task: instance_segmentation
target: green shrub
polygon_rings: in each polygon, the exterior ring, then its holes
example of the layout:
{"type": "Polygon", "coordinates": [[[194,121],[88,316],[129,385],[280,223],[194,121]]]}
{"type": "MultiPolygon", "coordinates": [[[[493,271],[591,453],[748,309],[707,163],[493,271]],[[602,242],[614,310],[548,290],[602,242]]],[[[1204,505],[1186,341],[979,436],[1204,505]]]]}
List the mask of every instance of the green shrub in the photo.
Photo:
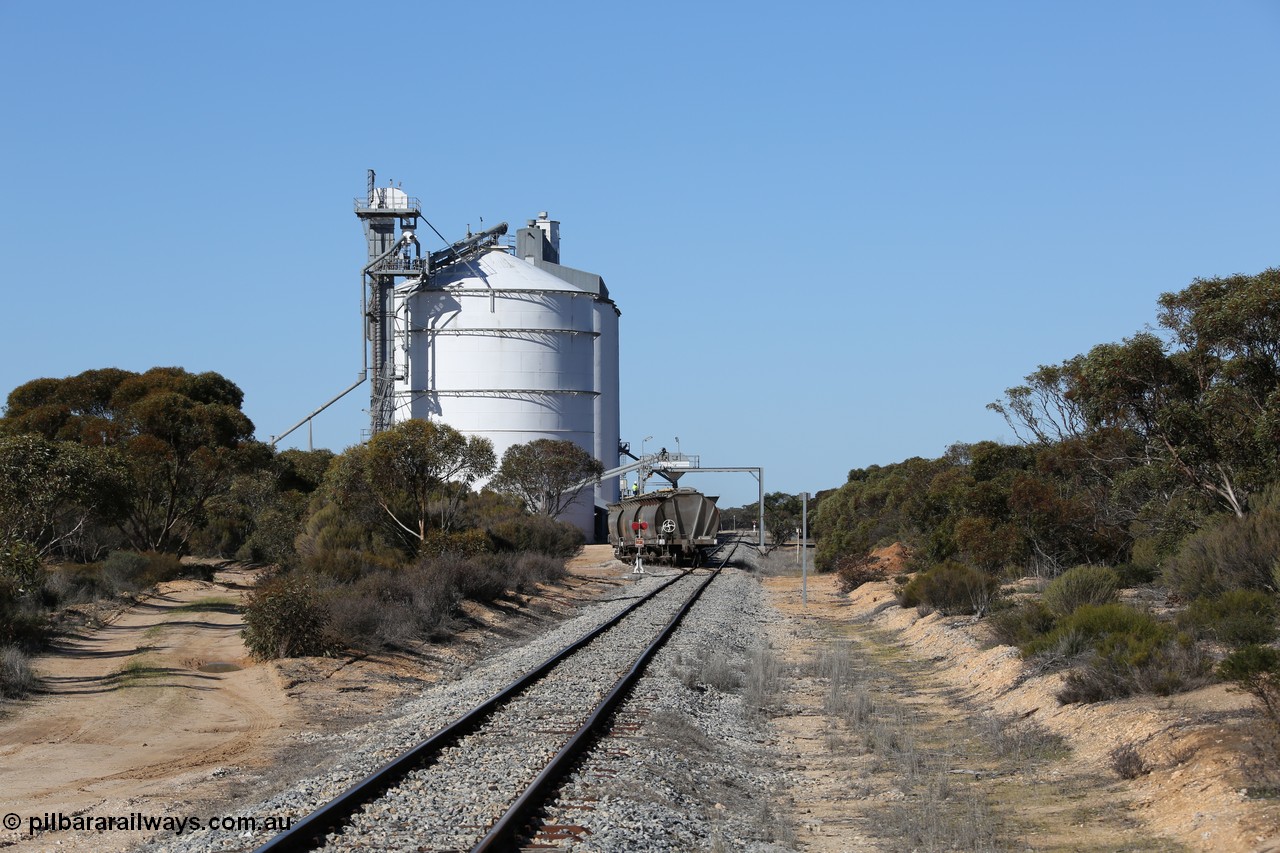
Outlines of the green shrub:
{"type": "Polygon", "coordinates": [[[1104,566],[1082,565],[1068,570],[1048,584],[1043,593],[1043,601],[1048,610],[1058,617],[1066,616],[1082,605],[1099,605],[1109,603],[1115,599],[1119,581],[1115,571],[1104,566]]]}
{"type": "Polygon", "coordinates": [[[1239,588],[1275,592],[1278,585],[1274,573],[1280,561],[1280,511],[1274,490],[1258,501],[1260,506],[1243,517],[1225,516],[1211,526],[1207,526],[1186,539],[1175,556],[1165,565],[1164,578],[1169,586],[1187,598],[1214,597],[1230,589],[1239,588]]]}
{"type": "Polygon", "coordinates": [[[1266,593],[1254,590],[1235,589],[1229,590],[1214,598],[1197,598],[1178,618],[1178,626],[1200,637],[1213,639],[1233,647],[1268,643],[1276,638],[1277,607],[1274,597],[1266,593]]]}
{"type": "Polygon", "coordinates": [[[260,659],[322,655],[332,652],[332,639],[327,631],[329,615],[311,579],[298,573],[290,573],[268,581],[249,595],[244,616],[245,627],[242,634],[246,645],[254,656],[260,659]]]}
{"type": "Polygon", "coordinates": [[[1190,637],[1177,634],[1150,615],[1125,605],[1114,604],[1084,605],[1060,620],[1048,634],[1023,646],[1024,654],[1062,662],[1075,662],[1075,667],[1067,674],[1057,698],[1062,703],[1091,702],[1143,693],[1166,695],[1201,683],[1208,665],[1190,637]]]}
{"type": "Polygon", "coordinates": [[[947,615],[985,613],[997,591],[999,584],[996,578],[962,563],[947,561],[917,575],[895,592],[902,607],[917,607],[924,605],[934,608],[947,615]]]}
{"type": "Polygon", "coordinates": [[[114,551],[109,554],[102,564],[102,574],[107,588],[114,592],[134,592],[183,577],[197,577],[204,580],[211,580],[212,570],[206,566],[183,564],[177,555],[163,552],[148,552],[114,551]]]}
{"type": "Polygon", "coordinates": [[[1235,683],[1239,688],[1252,695],[1272,722],[1280,727],[1280,651],[1267,646],[1247,645],[1231,653],[1217,668],[1219,678],[1235,683]]]}
{"type": "Polygon", "coordinates": [[[148,562],[145,556],[137,552],[121,551],[112,551],[102,563],[102,575],[109,589],[115,592],[134,592],[142,587],[141,578],[146,572],[148,562]]]}
{"type": "Polygon", "coordinates": [[[312,551],[302,562],[302,569],[341,583],[352,583],[364,576],[382,571],[394,571],[404,567],[404,559],[400,553],[392,549],[367,550],[341,547],[312,551]]]}
{"type": "Polygon", "coordinates": [[[491,550],[492,544],[488,535],[483,530],[473,529],[458,532],[433,529],[428,531],[421,545],[420,554],[429,557],[438,557],[446,555],[453,555],[468,557],[484,553],[491,550]]]}
{"type": "Polygon", "coordinates": [[[11,578],[0,578],[0,646],[15,646],[30,650],[38,648],[45,640],[49,627],[47,615],[34,595],[20,594],[18,585],[11,578]]]}
{"type": "Polygon", "coordinates": [[[1041,601],[1032,599],[992,613],[988,622],[998,643],[1008,645],[1023,646],[1049,633],[1055,625],[1055,617],[1041,601]]]}
{"type": "Polygon", "coordinates": [[[45,585],[48,602],[51,606],[84,603],[111,596],[113,592],[103,574],[101,564],[76,564],[59,565],[49,572],[45,585]]]}
{"type": "Polygon", "coordinates": [[[0,579],[12,582],[12,595],[34,595],[43,587],[46,577],[46,571],[36,548],[24,542],[13,540],[0,543],[0,579]]]}
{"type": "Polygon", "coordinates": [[[1071,658],[1097,648],[1108,637],[1121,636],[1144,642],[1161,643],[1169,639],[1169,630],[1150,615],[1123,604],[1112,603],[1100,605],[1085,605],[1059,620],[1053,630],[1023,646],[1025,656],[1048,655],[1064,658],[1071,658]]]}
{"type": "Polygon", "coordinates": [[[566,576],[565,559],[536,552],[526,552],[516,555],[512,567],[513,587],[516,591],[524,593],[531,592],[533,586],[542,583],[552,583],[560,580],[566,576]]]}
{"type": "Polygon", "coordinates": [[[429,562],[431,572],[443,582],[451,583],[461,597],[477,602],[486,603],[499,599],[514,585],[509,582],[511,554],[483,554],[467,559],[454,555],[448,555],[429,562]]]}
{"type": "Polygon", "coordinates": [[[554,557],[569,558],[577,554],[586,540],[581,531],[571,524],[539,515],[529,515],[506,520],[496,524],[488,530],[497,551],[532,551],[554,557]]]}
{"type": "Polygon", "coordinates": [[[1109,754],[1111,769],[1122,779],[1131,780],[1150,772],[1150,767],[1142,757],[1134,744],[1130,743],[1125,743],[1113,748],[1109,754]]]}
{"type": "Polygon", "coordinates": [[[1157,567],[1139,563],[1135,561],[1114,566],[1114,570],[1119,580],[1120,587],[1126,589],[1149,584],[1155,581],[1159,573],[1157,567]]]}
{"type": "Polygon", "coordinates": [[[376,571],[349,585],[336,585],[328,590],[325,597],[330,616],[329,633],[335,645],[369,651],[420,641],[439,634],[456,608],[460,597],[457,589],[427,567],[416,565],[401,569],[376,571]]]}

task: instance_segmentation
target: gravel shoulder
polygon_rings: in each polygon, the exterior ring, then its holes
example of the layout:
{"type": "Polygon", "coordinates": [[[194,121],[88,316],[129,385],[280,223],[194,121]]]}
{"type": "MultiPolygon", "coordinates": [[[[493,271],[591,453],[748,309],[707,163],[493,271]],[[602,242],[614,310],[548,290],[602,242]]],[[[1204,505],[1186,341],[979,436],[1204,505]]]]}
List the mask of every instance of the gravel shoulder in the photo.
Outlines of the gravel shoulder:
{"type": "Polygon", "coordinates": [[[1054,697],[1061,674],[1028,674],[1014,648],[990,645],[982,623],[896,607],[889,582],[865,585],[847,596],[838,592],[833,576],[810,576],[808,608],[800,605],[800,578],[779,575],[764,580],[770,603],[784,618],[775,624],[775,642],[801,672],[818,649],[841,643],[858,663],[875,702],[906,708],[920,754],[941,756],[932,768],[956,781],[941,801],[930,802],[929,785],[906,786],[901,765],[886,775],[867,754],[867,736],[831,716],[827,680],[799,677],[793,684],[793,712],[774,719],[796,783],[791,792],[797,811],[807,817],[800,834],[802,849],[821,851],[899,849],[885,840],[886,817],[898,801],[946,812],[971,800],[970,814],[990,821],[994,829],[987,849],[1280,851],[1280,807],[1275,799],[1252,799],[1247,791],[1270,773],[1258,759],[1259,721],[1247,698],[1219,684],[1172,697],[1140,697],[1088,705],[1059,705],[1054,697]],[[1024,758],[999,755],[992,745],[1029,725],[1040,735],[1060,739],[1065,750],[1041,749],[1024,758]],[[1111,751],[1126,744],[1135,748],[1150,772],[1124,781],[1111,769],[1111,751]]]}

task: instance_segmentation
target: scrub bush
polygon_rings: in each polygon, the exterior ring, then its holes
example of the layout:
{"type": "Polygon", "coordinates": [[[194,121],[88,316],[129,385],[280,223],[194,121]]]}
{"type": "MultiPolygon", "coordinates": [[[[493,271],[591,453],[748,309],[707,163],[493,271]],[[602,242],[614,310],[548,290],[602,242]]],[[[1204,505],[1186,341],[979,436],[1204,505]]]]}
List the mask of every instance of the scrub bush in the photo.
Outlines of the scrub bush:
{"type": "Polygon", "coordinates": [[[916,607],[923,605],[936,609],[947,615],[985,613],[998,589],[998,580],[994,577],[964,564],[952,561],[947,561],[917,575],[895,592],[902,607],[916,607]]]}
{"type": "Polygon", "coordinates": [[[994,612],[988,622],[998,643],[1006,645],[1023,646],[1049,633],[1055,625],[1055,617],[1041,601],[1032,599],[1013,606],[994,612]]]}
{"type": "Polygon", "coordinates": [[[1109,755],[1111,769],[1122,779],[1131,780],[1150,772],[1150,768],[1132,743],[1126,743],[1118,746],[1111,751],[1109,755]]]}
{"type": "Polygon", "coordinates": [[[1200,637],[1213,639],[1233,647],[1269,643],[1277,637],[1276,619],[1277,607],[1274,598],[1266,593],[1253,590],[1236,589],[1229,590],[1214,598],[1197,598],[1178,617],[1178,626],[1200,637]]]}
{"type": "Polygon", "coordinates": [[[115,592],[135,592],[168,581],[184,577],[195,577],[205,580],[212,579],[212,570],[206,566],[184,565],[178,556],[172,553],[115,551],[109,554],[102,564],[102,573],[108,588],[115,592]]]}
{"type": "Polygon", "coordinates": [[[1280,492],[1274,489],[1267,492],[1256,509],[1241,518],[1226,516],[1212,526],[1207,526],[1186,539],[1175,556],[1168,561],[1164,570],[1164,581],[1185,598],[1215,597],[1231,589],[1239,588],[1275,592],[1278,584],[1274,574],[1280,559],[1280,492]]]}
{"type": "Polygon", "coordinates": [[[438,635],[446,626],[460,599],[457,589],[420,565],[397,570],[380,571],[361,578],[353,584],[331,587],[325,596],[330,618],[328,630],[335,645],[369,651],[419,641],[438,635]]]}
{"type": "Polygon", "coordinates": [[[1217,669],[1218,676],[1227,681],[1234,682],[1236,686],[1253,696],[1272,723],[1280,727],[1280,651],[1267,646],[1247,645],[1235,651],[1220,663],[1217,669]]]}
{"type": "Polygon", "coordinates": [[[433,529],[428,531],[419,551],[420,555],[430,557],[440,557],[446,555],[454,555],[469,557],[490,551],[493,547],[489,537],[483,530],[473,529],[458,532],[433,529]]]}
{"type": "Polygon", "coordinates": [[[245,608],[243,638],[251,653],[259,659],[323,655],[333,652],[333,640],[328,631],[330,615],[317,591],[315,583],[306,575],[290,573],[270,580],[250,594],[245,608]]]}
{"type": "Polygon", "coordinates": [[[887,572],[880,558],[868,555],[859,557],[849,556],[839,558],[835,561],[834,568],[837,575],[837,583],[842,594],[848,594],[864,584],[882,581],[887,578],[887,572]]]}
{"type": "Polygon", "coordinates": [[[0,696],[7,698],[20,698],[28,694],[35,686],[37,680],[30,667],[27,655],[20,649],[14,646],[4,646],[0,651],[0,696]]]}
{"type": "Polygon", "coordinates": [[[1050,612],[1059,617],[1067,616],[1082,605],[1098,605],[1110,603],[1115,599],[1119,581],[1117,574],[1111,569],[1104,566],[1082,565],[1068,570],[1048,584],[1043,593],[1043,602],[1050,612]]]}
{"type": "Polygon", "coordinates": [[[1075,662],[1075,666],[1068,674],[1057,697],[1060,703],[1093,702],[1140,693],[1167,695],[1202,683],[1208,667],[1205,659],[1188,635],[1177,634],[1148,614],[1122,604],[1084,605],[1060,620],[1048,634],[1023,646],[1024,655],[1035,656],[1054,662],[1075,662]]]}
{"type": "Polygon", "coordinates": [[[574,525],[539,515],[528,515],[502,521],[491,527],[488,532],[497,550],[502,551],[531,551],[554,557],[569,558],[577,554],[585,542],[584,534],[574,525]]]}

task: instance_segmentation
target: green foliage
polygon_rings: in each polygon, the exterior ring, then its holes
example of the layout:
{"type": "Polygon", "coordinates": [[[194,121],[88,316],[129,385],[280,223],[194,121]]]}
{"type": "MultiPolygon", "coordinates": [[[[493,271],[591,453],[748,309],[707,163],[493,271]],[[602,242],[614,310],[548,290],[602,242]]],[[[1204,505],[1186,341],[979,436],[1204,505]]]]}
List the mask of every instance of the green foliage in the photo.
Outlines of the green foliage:
{"type": "Polygon", "coordinates": [[[1053,630],[1023,647],[1024,656],[1048,655],[1062,659],[1068,659],[1098,647],[1110,637],[1127,637],[1151,646],[1162,644],[1171,638],[1169,630],[1150,615],[1124,604],[1111,603],[1099,605],[1084,605],[1059,620],[1053,630]]]}
{"type": "Polygon", "coordinates": [[[823,494],[811,518],[811,530],[817,541],[815,564],[819,571],[830,571],[840,557],[864,555],[874,547],[899,541],[911,546],[923,537],[922,523],[929,515],[924,499],[933,476],[948,465],[945,460],[927,460],[916,457],[888,466],[875,466],[850,471],[847,482],[836,491],[823,494]]]}
{"type": "Polygon", "coordinates": [[[315,584],[308,576],[298,573],[289,573],[266,582],[250,594],[245,608],[243,638],[252,655],[260,659],[322,655],[333,652],[333,640],[328,631],[330,616],[319,595],[315,584]]]}
{"type": "Polygon", "coordinates": [[[176,555],[159,552],[140,553],[125,551],[113,551],[101,565],[101,573],[108,588],[114,592],[133,592],[183,577],[196,577],[206,580],[212,579],[208,568],[195,565],[184,565],[176,555]]]}
{"type": "Polygon", "coordinates": [[[1178,552],[1165,566],[1164,579],[1169,586],[1186,597],[1214,597],[1230,589],[1241,588],[1272,592],[1277,592],[1276,566],[1280,565],[1280,489],[1273,487],[1263,497],[1254,511],[1241,518],[1225,515],[1186,539],[1178,552]]]}
{"type": "Polygon", "coordinates": [[[351,584],[330,584],[322,597],[329,617],[328,635],[336,646],[366,650],[401,646],[444,634],[459,604],[464,598],[483,603],[493,601],[513,592],[531,592],[537,584],[556,580],[564,575],[564,560],[533,553],[476,554],[468,557],[453,553],[437,557],[423,556],[407,566],[397,568],[371,567],[351,584]]]}
{"type": "Polygon", "coordinates": [[[1137,562],[1126,562],[1112,567],[1116,574],[1120,588],[1127,589],[1150,584],[1157,578],[1157,570],[1137,562]]]}
{"type": "Polygon", "coordinates": [[[488,531],[496,549],[505,552],[533,552],[553,557],[566,559],[578,554],[586,539],[576,526],[543,516],[521,516],[497,523],[488,531]]]}
{"type": "Polygon", "coordinates": [[[48,619],[39,599],[48,575],[35,548],[22,542],[10,541],[0,544],[0,646],[16,646],[33,650],[44,641],[48,628],[48,619]]]}
{"type": "Polygon", "coordinates": [[[324,598],[330,618],[328,625],[329,635],[336,646],[369,651],[406,645],[442,633],[461,598],[458,588],[434,570],[433,564],[420,562],[403,568],[374,570],[349,585],[335,585],[326,590],[324,598]]]}
{"type": "Polygon", "coordinates": [[[527,443],[513,445],[505,451],[498,473],[491,486],[494,490],[510,494],[520,499],[531,513],[556,518],[576,499],[585,487],[598,481],[604,469],[602,463],[572,441],[566,440],[537,439],[527,443]]]}
{"type": "Polygon", "coordinates": [[[46,570],[35,547],[16,539],[11,539],[6,541],[0,541],[0,581],[12,595],[19,596],[35,594],[46,581],[46,570]]]}
{"type": "Polygon", "coordinates": [[[425,556],[438,557],[446,555],[455,555],[463,557],[471,557],[491,550],[493,544],[485,531],[477,529],[461,531],[434,530],[428,530],[419,553],[425,556]]]}
{"type": "Polygon", "coordinates": [[[252,442],[253,425],[240,410],[244,395],[232,382],[214,373],[190,374],[180,368],[154,368],[142,374],[113,369],[90,371],[61,380],[39,379],[21,386],[10,393],[2,430],[10,435],[36,434],[51,442],[73,442],[91,448],[112,450],[124,477],[114,478],[115,464],[92,460],[99,470],[80,482],[105,484],[112,499],[95,510],[110,508],[121,535],[137,550],[181,551],[201,521],[206,502],[227,489],[233,475],[261,457],[261,446],[252,442]]]}
{"type": "Polygon", "coordinates": [[[1050,612],[1059,617],[1067,616],[1083,604],[1098,605],[1110,603],[1115,599],[1120,580],[1114,570],[1104,566],[1083,565],[1070,569],[1049,583],[1043,594],[1043,602],[1050,612]]]}
{"type": "Polygon", "coordinates": [[[1071,565],[1116,565],[1124,585],[1148,583],[1159,574],[1184,597],[1214,596],[1234,587],[1280,592],[1280,497],[1268,497],[1265,488],[1280,489],[1280,280],[1279,268],[1252,275],[1202,280],[1160,298],[1161,334],[1145,331],[1117,343],[1105,343],[1055,365],[1039,367],[989,407],[1001,414],[1022,444],[1012,447],[989,442],[953,445],[942,458],[853,470],[844,486],[824,496],[815,521],[819,568],[827,569],[895,540],[911,546],[927,565],[955,560],[994,573],[1015,566],[1042,576],[1055,576],[1071,565]],[[1233,520],[1214,519],[1225,511],[1233,520]]]}
{"type": "Polygon", "coordinates": [[[448,529],[461,500],[475,481],[491,474],[495,465],[492,443],[485,437],[464,435],[449,425],[433,421],[414,419],[399,424],[371,438],[363,457],[365,481],[374,500],[403,531],[420,541],[424,541],[432,517],[438,513],[440,529],[448,529]]]}
{"type": "Polygon", "coordinates": [[[359,516],[338,503],[322,503],[305,522],[294,543],[299,565],[309,571],[329,577],[341,582],[351,582],[372,569],[401,567],[408,561],[409,557],[399,546],[401,542],[389,543],[386,538],[387,528],[362,522],[359,516]]]}
{"type": "Polygon", "coordinates": [[[43,554],[60,553],[70,556],[83,556],[87,548],[86,537],[94,523],[111,523],[119,519],[125,505],[126,475],[119,455],[110,449],[82,446],[76,443],[50,440],[35,434],[18,434],[0,438],[0,539],[20,540],[31,544],[43,554]]]}
{"type": "Polygon", "coordinates": [[[1056,624],[1055,616],[1040,600],[1029,599],[1010,607],[994,611],[991,615],[988,623],[998,643],[1022,647],[1030,644],[1051,632],[1056,624]]]}
{"type": "Polygon", "coordinates": [[[916,575],[898,591],[898,601],[904,607],[915,607],[923,604],[938,610],[947,615],[962,614],[976,614],[981,615],[987,611],[999,587],[997,579],[983,572],[958,562],[948,561],[916,575]]]}
{"type": "Polygon", "coordinates": [[[49,629],[48,616],[40,604],[36,592],[23,589],[10,577],[0,577],[0,646],[16,646],[26,649],[36,649],[44,642],[49,629]]]}
{"type": "Polygon", "coordinates": [[[1206,661],[1189,637],[1177,634],[1148,614],[1125,605],[1112,603],[1099,605],[1086,604],[1059,620],[1051,631],[1022,645],[1024,655],[1037,656],[1048,662],[1074,663],[1058,695],[1061,703],[1092,702],[1142,693],[1164,695],[1201,684],[1207,669],[1206,661]]]}
{"type": "Polygon", "coordinates": [[[1253,696],[1274,725],[1280,726],[1280,651],[1267,646],[1247,645],[1231,653],[1217,668],[1217,675],[1224,680],[1234,682],[1236,686],[1253,696]]]}
{"type": "Polygon", "coordinates": [[[1276,638],[1277,605],[1273,596],[1256,590],[1235,589],[1226,591],[1214,598],[1197,598],[1177,619],[1178,626],[1200,637],[1213,639],[1233,647],[1269,643],[1276,638]]]}

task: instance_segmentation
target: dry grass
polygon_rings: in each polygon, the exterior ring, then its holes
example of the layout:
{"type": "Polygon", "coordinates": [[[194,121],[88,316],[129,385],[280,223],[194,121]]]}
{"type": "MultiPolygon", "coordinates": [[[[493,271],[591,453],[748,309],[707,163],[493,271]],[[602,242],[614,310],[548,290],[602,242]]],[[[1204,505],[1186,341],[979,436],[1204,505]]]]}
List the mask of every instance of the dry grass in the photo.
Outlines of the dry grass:
{"type": "Polygon", "coordinates": [[[17,647],[7,646],[0,650],[0,696],[12,699],[24,697],[36,686],[37,680],[30,666],[30,660],[27,654],[17,647]]]}
{"type": "Polygon", "coordinates": [[[1128,780],[1133,779],[1150,772],[1150,768],[1145,760],[1141,756],[1135,745],[1131,743],[1124,743],[1114,748],[1109,755],[1110,767],[1120,778],[1128,780]]]}

